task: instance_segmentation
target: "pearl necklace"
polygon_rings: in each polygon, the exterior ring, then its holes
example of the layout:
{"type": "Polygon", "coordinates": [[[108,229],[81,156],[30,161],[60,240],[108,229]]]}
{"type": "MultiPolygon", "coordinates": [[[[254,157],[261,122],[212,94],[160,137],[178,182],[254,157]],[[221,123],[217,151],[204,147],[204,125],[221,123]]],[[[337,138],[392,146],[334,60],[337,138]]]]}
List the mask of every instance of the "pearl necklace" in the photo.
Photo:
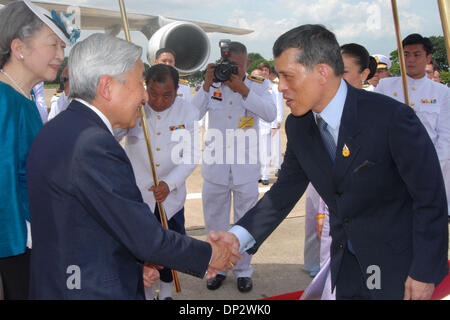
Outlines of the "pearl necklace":
{"type": "Polygon", "coordinates": [[[23,95],[27,98],[31,100],[31,99],[30,95],[26,95],[24,91],[16,82],[11,76],[2,69],[0,69],[0,72],[4,75],[14,84],[17,89],[19,89],[20,93],[23,95]]]}

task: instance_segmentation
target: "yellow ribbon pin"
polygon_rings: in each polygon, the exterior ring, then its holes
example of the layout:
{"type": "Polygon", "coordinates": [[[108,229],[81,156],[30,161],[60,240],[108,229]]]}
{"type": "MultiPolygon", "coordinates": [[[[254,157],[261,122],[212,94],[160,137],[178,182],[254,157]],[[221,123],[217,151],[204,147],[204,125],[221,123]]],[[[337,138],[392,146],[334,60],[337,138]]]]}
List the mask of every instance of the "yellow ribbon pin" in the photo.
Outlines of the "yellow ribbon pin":
{"type": "Polygon", "coordinates": [[[345,157],[349,157],[350,155],[350,151],[346,144],[345,144],[342,151],[342,155],[345,157]]]}

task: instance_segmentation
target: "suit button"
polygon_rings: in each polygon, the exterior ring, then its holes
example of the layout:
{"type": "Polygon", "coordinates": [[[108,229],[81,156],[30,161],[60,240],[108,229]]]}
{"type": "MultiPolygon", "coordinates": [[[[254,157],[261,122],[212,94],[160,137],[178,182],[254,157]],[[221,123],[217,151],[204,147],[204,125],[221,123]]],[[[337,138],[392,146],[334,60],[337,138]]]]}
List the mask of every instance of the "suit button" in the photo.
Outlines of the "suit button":
{"type": "Polygon", "coordinates": [[[335,194],[336,195],[339,197],[342,195],[342,192],[336,191],[335,194]]]}
{"type": "Polygon", "coordinates": [[[342,249],[344,248],[343,244],[339,244],[339,248],[342,249]]]}
{"type": "Polygon", "coordinates": [[[346,220],[345,218],[343,222],[346,226],[349,222],[349,219],[346,218],[346,220]]]}

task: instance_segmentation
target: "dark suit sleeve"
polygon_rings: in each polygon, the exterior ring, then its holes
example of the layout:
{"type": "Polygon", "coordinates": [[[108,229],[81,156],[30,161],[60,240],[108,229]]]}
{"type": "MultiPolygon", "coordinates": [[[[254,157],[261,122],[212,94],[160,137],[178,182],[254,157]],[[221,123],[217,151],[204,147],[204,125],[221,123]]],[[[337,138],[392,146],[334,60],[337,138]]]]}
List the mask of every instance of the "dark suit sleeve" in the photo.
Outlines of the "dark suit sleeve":
{"type": "Polygon", "coordinates": [[[447,255],[448,247],[447,205],[445,189],[441,170],[435,149],[425,129],[410,107],[401,106],[396,113],[391,122],[389,136],[389,144],[392,156],[400,174],[406,185],[413,200],[413,257],[409,275],[414,279],[418,281],[437,284],[445,277],[448,271],[448,259],[447,255]]]}
{"type": "MultiPolygon", "coordinates": [[[[252,235],[256,242],[254,246],[247,251],[251,254],[254,254],[265,240],[272,233],[291,211],[305,191],[309,181],[299,163],[293,149],[295,142],[288,139],[284,160],[279,175],[278,180],[256,205],[245,214],[237,223],[248,231],[252,235]]],[[[289,121],[286,121],[286,129],[289,138],[289,121]]]]}
{"type": "Polygon", "coordinates": [[[124,246],[139,260],[161,265],[200,277],[204,276],[213,251],[208,243],[184,236],[172,231],[163,229],[147,205],[142,201],[142,197],[136,183],[131,165],[124,151],[109,133],[103,130],[92,129],[84,132],[77,143],[74,159],[76,163],[72,174],[74,178],[74,190],[81,203],[86,207],[86,211],[102,226],[104,230],[124,246]]]}

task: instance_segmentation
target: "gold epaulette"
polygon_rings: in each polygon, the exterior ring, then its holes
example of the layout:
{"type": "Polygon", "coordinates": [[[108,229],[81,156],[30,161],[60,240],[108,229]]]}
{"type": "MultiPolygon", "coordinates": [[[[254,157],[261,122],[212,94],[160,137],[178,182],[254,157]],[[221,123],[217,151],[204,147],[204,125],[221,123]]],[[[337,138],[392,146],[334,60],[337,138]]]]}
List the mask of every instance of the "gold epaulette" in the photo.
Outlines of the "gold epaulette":
{"type": "Polygon", "coordinates": [[[248,75],[248,79],[255,82],[262,83],[264,82],[265,78],[258,76],[256,76],[248,75]]]}
{"type": "Polygon", "coordinates": [[[55,93],[54,96],[59,97],[62,95],[62,92],[58,93],[55,93]]]}
{"type": "Polygon", "coordinates": [[[366,88],[367,88],[371,85],[367,83],[368,84],[363,84],[363,86],[361,87],[366,88]]]}
{"type": "Polygon", "coordinates": [[[271,82],[275,84],[279,84],[279,81],[277,80],[271,80],[271,82]]]}
{"type": "Polygon", "coordinates": [[[180,79],[179,78],[179,83],[185,85],[189,85],[189,81],[188,80],[180,79]]]}

